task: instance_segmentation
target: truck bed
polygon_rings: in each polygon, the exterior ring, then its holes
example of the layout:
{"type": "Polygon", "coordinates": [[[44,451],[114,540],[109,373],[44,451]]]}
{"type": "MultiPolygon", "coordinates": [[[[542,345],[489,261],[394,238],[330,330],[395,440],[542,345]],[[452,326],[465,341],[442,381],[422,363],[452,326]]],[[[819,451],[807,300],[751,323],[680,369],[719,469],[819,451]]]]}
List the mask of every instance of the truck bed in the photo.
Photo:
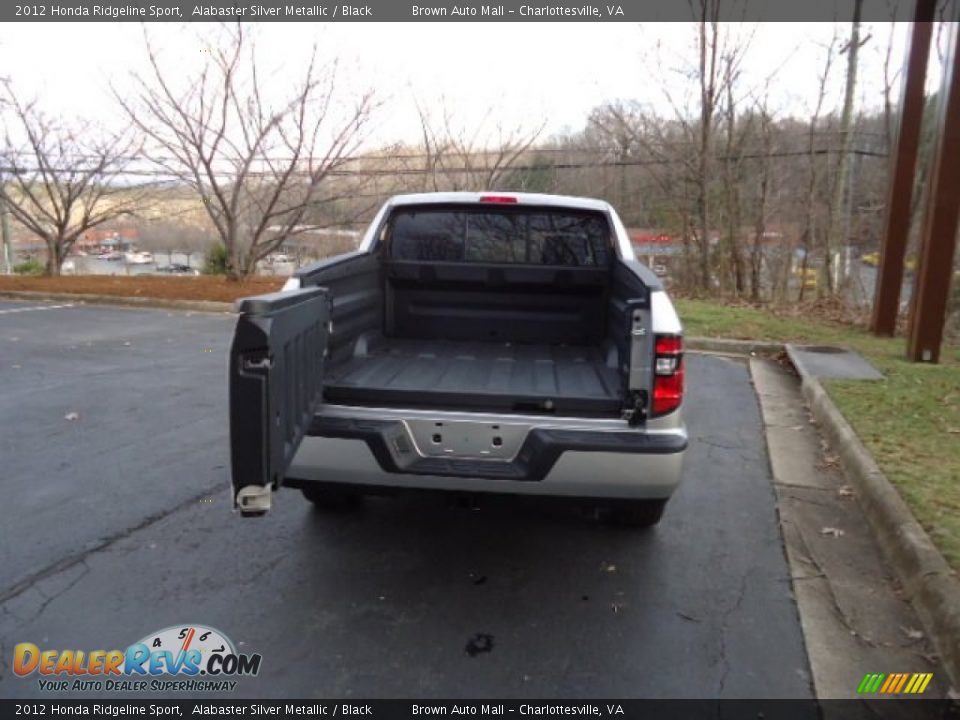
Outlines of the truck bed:
{"type": "Polygon", "coordinates": [[[622,405],[621,380],[616,368],[608,366],[605,354],[600,347],[567,346],[388,338],[383,338],[368,354],[352,357],[328,371],[324,383],[326,401],[333,403],[415,407],[443,407],[491,411],[607,414],[617,413],[622,405]]]}

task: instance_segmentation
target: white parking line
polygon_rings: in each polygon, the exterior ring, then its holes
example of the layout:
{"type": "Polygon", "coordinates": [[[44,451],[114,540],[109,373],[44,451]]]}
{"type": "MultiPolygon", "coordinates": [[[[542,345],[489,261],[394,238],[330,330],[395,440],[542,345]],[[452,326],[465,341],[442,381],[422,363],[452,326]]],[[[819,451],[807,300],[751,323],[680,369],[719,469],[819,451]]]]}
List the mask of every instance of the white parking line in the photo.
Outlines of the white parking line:
{"type": "Polygon", "coordinates": [[[35,306],[12,308],[4,309],[0,309],[0,315],[41,310],[47,310],[69,308],[75,306],[71,303],[67,304],[35,306]]]}

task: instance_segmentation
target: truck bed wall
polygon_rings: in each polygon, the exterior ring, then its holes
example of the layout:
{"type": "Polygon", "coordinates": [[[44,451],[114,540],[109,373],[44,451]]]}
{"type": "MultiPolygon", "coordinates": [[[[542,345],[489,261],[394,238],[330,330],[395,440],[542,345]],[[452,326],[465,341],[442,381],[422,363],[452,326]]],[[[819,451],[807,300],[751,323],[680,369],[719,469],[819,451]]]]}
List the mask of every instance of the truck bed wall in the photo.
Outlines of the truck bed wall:
{"type": "Polygon", "coordinates": [[[377,257],[368,254],[353,252],[325,260],[310,266],[300,276],[304,286],[315,285],[329,288],[332,296],[332,307],[331,318],[333,329],[328,342],[328,365],[333,366],[345,362],[352,357],[357,340],[361,336],[376,336],[382,334],[384,299],[382,285],[382,270],[377,257]]]}
{"type": "Polygon", "coordinates": [[[511,342],[529,344],[600,345],[605,337],[610,271],[606,268],[569,268],[391,261],[385,265],[387,304],[385,334],[390,337],[471,341],[511,342]]]}
{"type": "Polygon", "coordinates": [[[382,262],[378,255],[351,253],[312,265],[302,273],[303,284],[327,286],[331,291],[333,332],[330,336],[328,366],[330,370],[349,362],[355,355],[360,337],[365,353],[386,338],[553,345],[592,346],[616,349],[618,369],[625,381],[630,357],[630,332],[632,313],[636,307],[649,307],[649,290],[635,264],[618,260],[609,268],[542,267],[396,261],[382,262]]]}

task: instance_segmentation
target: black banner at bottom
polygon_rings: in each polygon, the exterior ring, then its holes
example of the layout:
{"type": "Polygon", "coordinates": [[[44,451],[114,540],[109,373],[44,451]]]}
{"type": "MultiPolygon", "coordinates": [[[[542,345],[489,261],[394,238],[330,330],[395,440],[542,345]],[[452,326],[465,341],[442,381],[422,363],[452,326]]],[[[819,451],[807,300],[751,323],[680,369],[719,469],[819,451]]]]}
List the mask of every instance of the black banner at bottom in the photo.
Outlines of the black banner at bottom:
{"type": "Polygon", "coordinates": [[[477,717],[540,720],[547,718],[581,718],[695,720],[706,718],[713,720],[804,720],[915,719],[960,720],[960,703],[949,700],[890,699],[838,700],[519,700],[281,700],[72,700],[64,698],[53,700],[0,700],[0,720],[11,718],[41,718],[48,720],[76,717],[210,718],[214,717],[354,719],[373,718],[380,720],[421,720],[428,717],[465,718],[477,717]]]}

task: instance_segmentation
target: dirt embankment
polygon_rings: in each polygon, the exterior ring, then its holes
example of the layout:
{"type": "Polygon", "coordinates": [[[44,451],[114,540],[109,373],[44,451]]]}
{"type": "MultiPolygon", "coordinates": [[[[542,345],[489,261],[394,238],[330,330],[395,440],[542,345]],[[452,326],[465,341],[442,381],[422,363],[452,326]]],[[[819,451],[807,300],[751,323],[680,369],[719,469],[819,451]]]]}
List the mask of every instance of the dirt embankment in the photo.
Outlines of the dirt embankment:
{"type": "Polygon", "coordinates": [[[242,297],[277,291],[283,285],[285,278],[269,277],[252,278],[242,282],[230,282],[218,276],[180,277],[163,277],[143,275],[123,276],[98,275],[51,277],[15,276],[0,276],[0,291],[21,291],[105,295],[109,296],[230,302],[242,297]]]}

